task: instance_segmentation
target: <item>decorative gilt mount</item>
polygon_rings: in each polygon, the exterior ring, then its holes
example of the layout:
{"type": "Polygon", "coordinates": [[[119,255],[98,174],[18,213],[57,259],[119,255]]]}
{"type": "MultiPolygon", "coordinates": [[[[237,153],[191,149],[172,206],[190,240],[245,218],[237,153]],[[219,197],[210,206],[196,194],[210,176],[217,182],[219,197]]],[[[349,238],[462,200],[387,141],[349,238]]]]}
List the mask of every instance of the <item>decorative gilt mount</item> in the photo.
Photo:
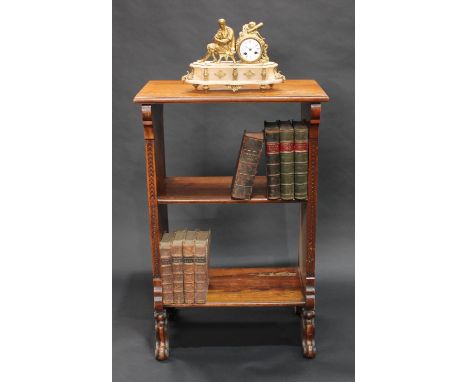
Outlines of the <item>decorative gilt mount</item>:
{"type": "Polygon", "coordinates": [[[234,30],[227,25],[224,19],[218,19],[219,28],[213,38],[213,42],[207,44],[207,50],[205,56],[197,61],[190,64],[190,70],[182,77],[182,81],[193,85],[197,89],[200,85],[204,91],[214,87],[226,86],[235,92],[245,85],[258,85],[262,90],[273,87],[273,85],[285,81],[285,76],[279,72],[277,63],[270,61],[267,53],[268,45],[258,31],[264,24],[251,21],[244,25],[236,42],[234,30]]]}

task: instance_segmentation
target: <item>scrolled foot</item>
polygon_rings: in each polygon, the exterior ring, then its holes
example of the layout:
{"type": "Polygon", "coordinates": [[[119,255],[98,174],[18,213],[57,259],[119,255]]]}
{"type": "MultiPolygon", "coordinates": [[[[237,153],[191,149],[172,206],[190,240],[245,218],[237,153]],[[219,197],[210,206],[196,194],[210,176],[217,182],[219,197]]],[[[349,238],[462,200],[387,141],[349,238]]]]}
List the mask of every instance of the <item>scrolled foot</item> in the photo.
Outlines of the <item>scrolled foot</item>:
{"type": "Polygon", "coordinates": [[[314,320],[315,316],[315,312],[311,310],[306,310],[304,309],[302,313],[302,340],[303,356],[307,358],[314,358],[316,355],[315,341],[314,339],[315,325],[314,320]]]}
{"type": "Polygon", "coordinates": [[[165,311],[161,312],[157,312],[155,315],[155,327],[156,333],[155,354],[155,358],[160,361],[168,359],[169,353],[169,343],[167,335],[167,316],[165,311]]]}

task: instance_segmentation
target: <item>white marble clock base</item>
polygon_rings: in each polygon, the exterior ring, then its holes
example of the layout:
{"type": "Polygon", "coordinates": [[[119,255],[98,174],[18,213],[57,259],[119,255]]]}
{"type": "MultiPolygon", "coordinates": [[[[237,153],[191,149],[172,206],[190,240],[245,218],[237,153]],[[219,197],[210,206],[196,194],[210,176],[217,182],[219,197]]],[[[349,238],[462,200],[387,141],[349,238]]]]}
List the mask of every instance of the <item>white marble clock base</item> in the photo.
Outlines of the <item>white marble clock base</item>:
{"type": "Polygon", "coordinates": [[[226,86],[230,88],[235,92],[244,85],[257,85],[262,89],[270,88],[275,84],[285,82],[285,76],[278,71],[278,64],[274,62],[248,64],[242,63],[235,63],[231,61],[224,61],[218,62],[206,61],[204,62],[194,62],[190,64],[190,70],[181,78],[185,82],[191,84],[196,88],[201,87],[201,89],[206,90],[221,86],[226,86]]]}

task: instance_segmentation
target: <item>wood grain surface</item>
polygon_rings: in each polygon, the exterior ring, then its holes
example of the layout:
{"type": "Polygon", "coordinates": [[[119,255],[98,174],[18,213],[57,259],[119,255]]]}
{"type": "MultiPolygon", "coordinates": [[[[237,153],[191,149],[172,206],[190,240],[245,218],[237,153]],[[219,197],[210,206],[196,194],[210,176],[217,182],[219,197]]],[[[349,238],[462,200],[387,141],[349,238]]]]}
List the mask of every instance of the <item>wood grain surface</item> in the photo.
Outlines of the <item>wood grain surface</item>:
{"type": "Polygon", "coordinates": [[[133,100],[141,104],[145,143],[149,219],[153,266],[153,292],[156,336],[155,355],[158,360],[168,359],[168,346],[166,309],[189,307],[236,307],[291,306],[301,315],[303,356],[313,358],[316,353],[314,336],[315,330],[315,257],[318,163],[318,143],[321,103],[329,100],[327,95],[315,80],[288,80],[270,90],[243,89],[235,93],[229,90],[198,91],[180,81],[149,81],[133,100]],[[258,175],[255,179],[252,198],[248,200],[235,200],[231,198],[232,176],[204,177],[167,177],[165,170],[163,103],[213,103],[218,102],[297,102],[301,104],[301,116],[309,123],[308,194],[306,201],[267,200],[267,177],[258,175]],[[258,268],[211,268],[207,302],[203,304],[164,304],[162,297],[162,284],[160,274],[160,263],[159,242],[163,233],[169,230],[167,205],[180,203],[286,203],[301,203],[301,213],[298,267],[258,268]]]}
{"type": "Polygon", "coordinates": [[[207,90],[209,91],[195,90],[191,85],[184,83],[180,80],[153,80],[148,82],[138,93],[134,98],[134,102],[142,104],[165,103],[206,103],[229,102],[309,102],[313,103],[320,102],[327,102],[330,98],[315,80],[297,80],[286,80],[284,83],[275,85],[272,89],[268,89],[263,91],[257,88],[247,89],[241,89],[237,92],[233,92],[229,89],[223,90],[207,90]]]}
{"type": "Polygon", "coordinates": [[[231,198],[231,188],[232,176],[220,176],[218,177],[166,177],[164,180],[164,185],[158,193],[158,203],[163,204],[217,203],[297,203],[301,201],[297,200],[271,200],[267,199],[267,180],[266,176],[255,176],[254,185],[252,196],[250,200],[239,200],[231,198]]]}
{"type": "Polygon", "coordinates": [[[210,268],[209,273],[209,286],[207,300],[206,304],[165,304],[165,307],[237,307],[260,306],[300,306],[305,304],[305,301],[298,272],[296,268],[276,267],[278,268],[210,268]]]}

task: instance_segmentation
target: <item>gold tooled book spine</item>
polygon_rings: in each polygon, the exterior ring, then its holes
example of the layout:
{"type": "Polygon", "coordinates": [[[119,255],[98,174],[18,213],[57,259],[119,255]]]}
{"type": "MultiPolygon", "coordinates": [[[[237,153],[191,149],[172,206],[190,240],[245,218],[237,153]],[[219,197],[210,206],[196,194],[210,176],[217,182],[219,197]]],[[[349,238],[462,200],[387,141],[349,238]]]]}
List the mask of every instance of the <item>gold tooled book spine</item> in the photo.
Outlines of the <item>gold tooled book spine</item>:
{"type": "Polygon", "coordinates": [[[209,282],[208,269],[209,258],[210,242],[210,231],[198,231],[196,240],[195,245],[195,255],[194,259],[195,265],[195,303],[200,304],[206,303],[209,282]]]}
{"type": "Polygon", "coordinates": [[[267,199],[278,199],[281,197],[280,188],[280,178],[281,174],[280,167],[280,159],[279,136],[279,130],[278,121],[270,122],[265,121],[264,124],[265,148],[267,172],[267,199]]]}
{"type": "Polygon", "coordinates": [[[300,200],[306,200],[307,198],[308,152],[308,127],[306,121],[293,121],[294,133],[294,198],[300,200]]]}
{"type": "Polygon", "coordinates": [[[235,175],[234,174],[231,190],[231,196],[235,199],[250,199],[253,191],[253,184],[257,171],[263,144],[263,133],[252,133],[244,131],[242,142],[237,161],[235,175]]]}
{"type": "Polygon", "coordinates": [[[194,273],[194,261],[195,247],[196,231],[188,231],[183,242],[183,269],[184,279],[183,283],[184,285],[184,299],[185,303],[192,304],[194,303],[195,284],[194,273]]]}
{"type": "Polygon", "coordinates": [[[187,230],[181,230],[175,232],[174,238],[172,243],[171,254],[172,260],[173,282],[173,287],[174,303],[179,304],[184,304],[184,288],[183,284],[184,279],[183,268],[183,241],[186,235],[187,230]]]}
{"type": "Polygon", "coordinates": [[[171,251],[172,241],[174,234],[172,233],[164,233],[160,243],[161,270],[161,271],[163,302],[169,304],[174,303],[173,290],[173,279],[172,266],[171,251]]]}
{"type": "Polygon", "coordinates": [[[280,178],[281,184],[280,188],[281,192],[281,199],[288,200],[294,200],[294,131],[290,121],[279,121],[280,131],[280,162],[281,176],[280,178]]]}

